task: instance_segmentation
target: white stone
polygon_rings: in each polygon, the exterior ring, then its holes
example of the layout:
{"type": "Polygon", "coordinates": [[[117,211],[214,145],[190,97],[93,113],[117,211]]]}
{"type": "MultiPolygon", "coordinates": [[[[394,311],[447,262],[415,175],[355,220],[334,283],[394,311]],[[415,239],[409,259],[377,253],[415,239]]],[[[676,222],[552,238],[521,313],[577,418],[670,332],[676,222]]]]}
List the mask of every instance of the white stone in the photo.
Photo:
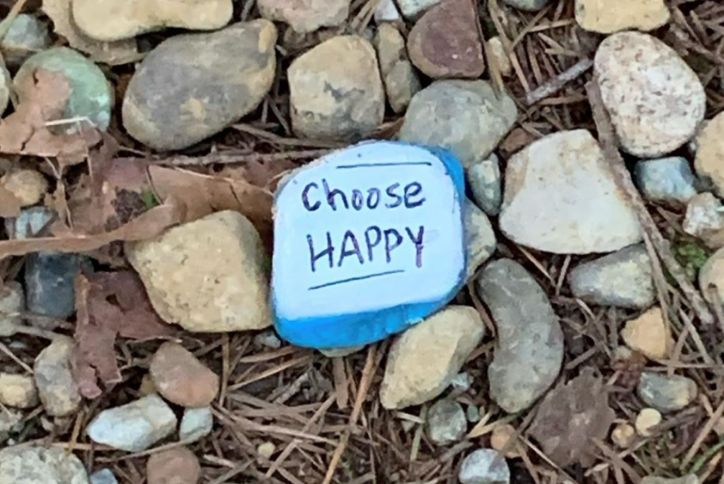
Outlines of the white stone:
{"type": "Polygon", "coordinates": [[[179,430],[179,436],[181,440],[187,443],[194,442],[206,436],[211,432],[213,425],[213,416],[211,407],[203,407],[199,408],[189,408],[185,409],[181,422],[179,430]]]}
{"type": "Polygon", "coordinates": [[[22,446],[8,447],[0,451],[0,484],[88,484],[89,480],[85,469],[79,458],[65,449],[57,447],[44,448],[24,445],[22,446]]]}
{"type": "Polygon", "coordinates": [[[464,459],[460,469],[458,478],[461,484],[508,484],[510,480],[510,472],[506,461],[503,455],[492,449],[478,449],[470,454],[464,459]]]}
{"type": "Polygon", "coordinates": [[[586,129],[551,134],[533,143],[509,159],[506,170],[504,199],[500,219],[501,230],[510,238],[520,244],[547,252],[567,254],[581,254],[612,251],[640,241],[642,237],[640,225],[634,211],[628,204],[622,191],[617,187],[597,142],[586,129]]]}
{"type": "Polygon", "coordinates": [[[25,375],[6,373],[2,372],[0,375],[0,404],[17,408],[29,408],[37,405],[38,401],[37,390],[31,375],[25,375]]]}
{"type": "Polygon", "coordinates": [[[720,200],[711,193],[705,192],[696,195],[690,199],[688,203],[684,220],[682,226],[684,232],[699,238],[703,240],[707,246],[716,248],[724,246],[724,234],[721,233],[724,228],[724,209],[720,200]]]}
{"type": "Polygon", "coordinates": [[[396,5],[395,4],[394,0],[380,0],[375,10],[374,17],[375,21],[378,25],[384,22],[398,22],[402,20],[402,19],[396,5]]]}
{"type": "Polygon", "coordinates": [[[440,2],[442,0],[397,0],[397,3],[404,17],[408,19],[415,19],[426,10],[440,2]]]}
{"type": "Polygon", "coordinates": [[[607,34],[622,30],[635,29],[643,31],[648,31],[656,29],[666,24],[670,18],[670,13],[663,0],[576,0],[575,7],[575,15],[577,23],[585,30],[607,34]]]}
{"type": "Polygon", "coordinates": [[[638,157],[660,157],[682,146],[693,137],[705,114],[706,97],[703,86],[696,74],[679,56],[672,48],[656,38],[646,34],[629,31],[608,36],[600,45],[594,58],[594,68],[604,104],[608,111],[623,149],[638,157]]]}
{"type": "Polygon", "coordinates": [[[119,484],[115,476],[111,470],[107,468],[104,468],[93,473],[90,477],[90,484],[119,484]]]}

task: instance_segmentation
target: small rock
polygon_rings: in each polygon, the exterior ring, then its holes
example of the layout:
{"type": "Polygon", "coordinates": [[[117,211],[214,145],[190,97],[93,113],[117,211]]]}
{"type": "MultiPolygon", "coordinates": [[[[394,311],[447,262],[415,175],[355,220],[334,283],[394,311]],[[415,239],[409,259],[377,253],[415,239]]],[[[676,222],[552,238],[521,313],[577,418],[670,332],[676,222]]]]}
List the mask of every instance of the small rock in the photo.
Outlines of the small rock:
{"type": "Polygon", "coordinates": [[[470,454],[463,460],[458,477],[461,484],[509,484],[510,480],[510,472],[505,458],[495,450],[491,449],[478,449],[470,454]]]}
{"type": "Polygon", "coordinates": [[[420,404],[435,398],[443,392],[460,369],[468,356],[480,342],[484,333],[484,326],[478,312],[471,307],[451,305],[407,330],[395,340],[390,349],[384,376],[380,391],[380,400],[385,409],[396,409],[420,404]]]}
{"type": "Polygon", "coordinates": [[[707,246],[715,248],[721,247],[724,243],[724,234],[721,233],[724,228],[724,209],[719,199],[709,192],[705,192],[692,197],[688,204],[684,220],[682,224],[683,231],[687,233],[701,239],[707,246]]]}
{"type": "Polygon", "coordinates": [[[445,80],[435,82],[419,92],[412,98],[399,133],[399,140],[423,144],[444,146],[454,152],[466,167],[471,166],[474,162],[487,159],[500,141],[516,121],[517,109],[513,100],[505,93],[497,95],[489,82],[480,80],[473,81],[445,80]]]}
{"type": "Polygon", "coordinates": [[[714,304],[718,303],[724,307],[724,248],[718,250],[712,255],[709,258],[701,269],[698,278],[700,289],[703,295],[710,303],[714,304]]]}
{"type": "Polygon", "coordinates": [[[492,431],[490,439],[490,444],[492,448],[502,454],[507,458],[513,459],[521,456],[521,446],[518,442],[517,431],[511,424],[501,424],[495,426],[492,431]]]}
{"type": "Polygon", "coordinates": [[[208,435],[211,431],[213,427],[213,415],[210,407],[204,407],[200,408],[189,408],[185,409],[181,422],[179,432],[179,439],[187,443],[195,442],[208,435]]]}
{"type": "Polygon", "coordinates": [[[673,347],[674,342],[668,326],[664,320],[662,312],[659,306],[650,309],[636,318],[628,321],[621,333],[622,338],[628,347],[643,354],[649,358],[656,359],[663,359],[667,357],[673,347]]]}
{"type": "Polygon", "coordinates": [[[475,78],[480,77],[485,68],[485,64],[477,19],[477,13],[472,0],[446,0],[428,10],[415,24],[408,37],[408,51],[413,64],[425,74],[433,78],[448,78],[452,77],[475,78]]]}
{"type": "Polygon", "coordinates": [[[115,476],[111,470],[107,468],[104,468],[93,473],[90,477],[90,484],[119,484],[115,476]]]}
{"type": "Polygon", "coordinates": [[[36,170],[28,169],[13,171],[7,174],[0,179],[0,185],[11,193],[20,203],[21,208],[36,204],[41,201],[48,188],[48,183],[44,176],[36,170]]]}
{"type": "Polygon", "coordinates": [[[382,78],[384,83],[388,101],[393,110],[397,113],[403,112],[407,107],[411,99],[421,88],[420,82],[407,56],[404,38],[397,28],[391,24],[385,23],[379,26],[375,39],[375,46],[377,50],[382,78]]]}
{"type": "Polygon", "coordinates": [[[611,438],[614,443],[617,447],[622,448],[627,448],[631,446],[635,439],[636,433],[634,427],[627,423],[623,423],[616,426],[613,430],[611,434],[611,438]]]}
{"type": "Polygon", "coordinates": [[[467,372],[461,372],[456,375],[450,382],[450,387],[451,389],[448,398],[453,398],[457,396],[461,395],[467,392],[471,387],[473,383],[473,377],[467,372]]]}
{"type": "Polygon", "coordinates": [[[28,446],[22,446],[8,447],[0,451],[0,484],[88,484],[89,480],[84,466],[78,457],[62,448],[54,447],[49,448],[28,446]]]}
{"type": "MultiPolygon", "coordinates": [[[[26,257],[24,278],[25,282],[27,308],[29,312],[36,314],[58,319],[65,319],[75,313],[75,290],[74,286],[76,275],[80,272],[83,259],[78,254],[39,252],[31,254],[26,257]]],[[[50,330],[57,325],[52,322],[36,324],[50,330]]]]}
{"type": "Polygon", "coordinates": [[[380,25],[384,22],[401,22],[402,19],[396,5],[394,0],[381,0],[377,5],[375,10],[374,17],[376,24],[380,25]]]}
{"type": "Polygon", "coordinates": [[[650,372],[642,372],[637,389],[638,396],[648,405],[662,412],[671,412],[680,410],[687,406],[696,398],[697,392],[697,387],[695,382],[687,377],[676,375],[668,375],[650,372]]]}
{"type": "Polygon", "coordinates": [[[686,203],[697,194],[695,178],[687,160],[682,157],[669,157],[652,160],[638,161],[635,166],[634,175],[638,187],[645,198],[652,201],[674,203],[686,203]]]}
{"type": "Polygon", "coordinates": [[[218,394],[219,388],[219,377],[196,358],[193,354],[177,343],[165,341],[152,357],[149,367],[149,372],[158,391],[164,398],[178,405],[195,408],[208,406],[218,394]]]}
{"type": "Polygon", "coordinates": [[[305,33],[312,32],[322,27],[335,27],[341,25],[347,18],[349,14],[350,0],[308,0],[300,1],[278,0],[259,0],[257,4],[261,15],[266,19],[285,22],[291,26],[297,33],[305,33]]]}
{"type": "Polygon", "coordinates": [[[542,9],[548,2],[548,0],[503,0],[503,3],[515,8],[522,10],[529,11],[537,11],[542,9]]]}
{"type": "Polygon", "coordinates": [[[466,408],[466,416],[467,420],[471,423],[478,423],[481,419],[481,409],[474,405],[471,405],[466,408]]]}
{"type": "Polygon", "coordinates": [[[171,229],[155,239],[126,245],[127,257],[142,279],[155,309],[161,318],[170,323],[179,323],[185,330],[199,332],[217,332],[262,329],[272,324],[268,302],[268,278],[266,272],[266,258],[260,237],[251,222],[236,211],[221,211],[171,229]]]}
{"type": "Polygon", "coordinates": [[[643,478],[640,482],[640,484],[700,484],[699,478],[694,474],[690,474],[680,477],[682,478],[667,478],[655,476],[647,476],[643,478]]]}
{"type": "MultiPolygon", "coordinates": [[[[101,130],[106,130],[110,122],[112,105],[114,105],[114,93],[112,87],[99,67],[88,59],[76,51],[66,47],[56,47],[34,54],[25,61],[16,74],[14,81],[20,103],[31,95],[21,86],[34,85],[27,82],[28,77],[33,75],[38,68],[64,75],[70,87],[70,96],[66,104],[63,117],[69,119],[81,118],[86,120],[101,130]]],[[[79,123],[70,123],[66,125],[65,131],[70,133],[76,131],[79,123]]]]}
{"type": "Polygon", "coordinates": [[[488,367],[488,378],[490,386],[490,395],[507,413],[514,413],[527,408],[551,386],[560,371],[564,348],[563,335],[557,318],[544,291],[526,270],[516,262],[509,259],[501,259],[487,265],[476,281],[478,294],[489,309],[498,328],[498,339],[492,362],[488,367]]]}
{"type": "Polygon", "coordinates": [[[107,445],[113,448],[130,452],[138,452],[144,450],[175,432],[177,423],[176,416],[170,407],[156,394],[152,394],[124,405],[104,410],[91,421],[86,430],[87,434],[94,442],[107,445]]]}
{"type": "Polygon", "coordinates": [[[613,253],[585,263],[579,264],[570,271],[568,278],[571,290],[574,296],[590,303],[606,306],[612,306],[636,309],[642,309],[650,306],[654,302],[656,295],[652,275],[651,261],[646,248],[643,244],[630,246],[613,253]]]}
{"type": "Polygon", "coordinates": [[[595,55],[594,68],[601,92],[603,102],[608,111],[623,149],[633,155],[650,158],[663,156],[680,147],[693,137],[704,117],[706,100],[704,89],[697,75],[679,56],[672,48],[656,38],[639,32],[628,31],[610,35],[601,43],[595,55]]]}
{"type": "Polygon", "coordinates": [[[17,329],[22,323],[22,317],[14,314],[24,312],[24,294],[22,286],[18,283],[14,281],[9,281],[4,283],[0,290],[0,337],[7,337],[12,336],[16,333],[17,329]]]}
{"type": "Polygon", "coordinates": [[[47,24],[36,16],[30,14],[20,13],[11,23],[6,34],[0,42],[0,48],[7,65],[12,68],[19,67],[28,57],[37,52],[47,49],[52,43],[48,32],[48,28],[47,24]]]}
{"type": "Polygon", "coordinates": [[[73,19],[78,28],[91,38],[102,41],[114,41],[133,38],[137,35],[172,27],[195,30],[213,30],[223,27],[230,21],[233,11],[232,0],[73,0],[72,5],[73,19]]]}
{"type": "Polygon", "coordinates": [[[641,230],[636,214],[615,182],[598,143],[587,130],[562,131],[546,136],[533,143],[509,159],[506,170],[504,199],[500,217],[500,228],[510,238],[520,244],[542,251],[564,254],[582,254],[617,250],[642,240],[641,230]]]}
{"type": "Polygon", "coordinates": [[[260,19],[249,22],[242,22],[212,33],[178,35],[167,39],[150,52],[136,69],[124,97],[122,109],[123,124],[129,134],[141,142],[157,150],[175,150],[188,147],[222,130],[256,108],[271,88],[276,68],[275,48],[277,33],[273,23],[260,19]]]}
{"type": "Polygon", "coordinates": [[[287,71],[290,93],[291,117],[293,129],[298,136],[309,138],[329,140],[349,140],[366,136],[382,123],[384,112],[384,90],[378,67],[376,54],[370,42],[359,36],[348,35],[334,37],[321,43],[295,59],[287,71]]]}
{"type": "Polygon", "coordinates": [[[62,417],[70,415],[76,412],[82,403],[82,399],[71,371],[71,358],[75,342],[71,338],[64,336],[57,336],[51,344],[42,350],[35,360],[34,367],[35,384],[37,388],[39,397],[47,414],[56,417],[62,417]]]}
{"type": "Polygon", "coordinates": [[[10,75],[5,66],[0,66],[0,114],[4,113],[7,108],[10,99],[11,85],[12,84],[11,80],[10,75]]]}
{"type": "Polygon", "coordinates": [[[0,404],[6,405],[10,407],[20,408],[24,409],[34,407],[38,402],[38,397],[36,388],[32,376],[6,373],[0,373],[0,404]]]}
{"type": "Polygon", "coordinates": [[[39,235],[48,227],[55,217],[55,212],[43,206],[23,209],[18,217],[5,220],[5,228],[9,238],[20,240],[30,238],[39,235]]]}
{"type": "Polygon", "coordinates": [[[502,42],[499,36],[494,36],[487,40],[487,52],[489,56],[488,61],[490,63],[495,63],[501,75],[506,77],[511,75],[513,71],[510,59],[506,52],[502,42]]]}
{"type": "Polygon", "coordinates": [[[255,346],[260,347],[264,347],[272,349],[279,349],[282,345],[281,341],[276,334],[274,330],[270,329],[261,332],[254,337],[253,341],[255,346]]]}
{"type": "Polygon", "coordinates": [[[641,31],[649,31],[654,30],[668,23],[670,17],[670,13],[663,0],[639,0],[634,2],[627,0],[576,0],[575,7],[575,17],[577,22],[583,29],[599,33],[608,34],[623,30],[635,29],[641,31]]]}
{"type": "Polygon", "coordinates": [[[661,423],[662,419],[661,413],[657,410],[653,408],[644,408],[638,414],[635,421],[635,427],[636,431],[640,436],[645,437],[651,436],[653,433],[653,428],[661,423]]]}
{"type": "Polygon", "coordinates": [[[466,172],[474,201],[488,216],[498,216],[502,199],[501,176],[499,159],[495,154],[491,154],[490,158],[473,163],[466,172]]]}
{"type": "Polygon", "coordinates": [[[361,346],[356,346],[344,348],[324,349],[319,350],[325,357],[330,358],[342,358],[358,352],[365,348],[366,345],[359,345],[361,346]]]}
{"type": "Polygon", "coordinates": [[[401,12],[405,18],[413,20],[420,16],[425,11],[431,7],[441,2],[441,0],[396,0],[401,12]]]}
{"type": "Polygon", "coordinates": [[[23,419],[22,413],[7,409],[9,410],[0,411],[0,444],[4,444],[9,437],[11,433],[21,430],[22,426],[20,425],[23,419]]]}
{"type": "Polygon", "coordinates": [[[152,454],[147,461],[146,471],[148,484],[196,484],[199,480],[201,476],[201,468],[198,459],[192,451],[185,447],[179,447],[152,454]]]}
{"type": "Polygon", "coordinates": [[[448,399],[441,399],[432,405],[428,411],[426,424],[427,434],[430,439],[435,445],[442,446],[454,443],[462,439],[467,429],[467,421],[463,407],[456,401],[448,399]]]}
{"type": "Polygon", "coordinates": [[[466,241],[466,258],[467,262],[466,271],[466,279],[470,279],[475,273],[477,269],[494,253],[496,246],[496,237],[492,226],[486,215],[473,203],[468,199],[466,199],[463,212],[466,241]]]}
{"type": "Polygon", "coordinates": [[[714,191],[720,196],[724,196],[724,169],[721,165],[721,160],[724,159],[724,112],[719,114],[705,124],[696,138],[697,150],[696,148],[695,169],[699,176],[710,181],[714,188],[714,191]]]}
{"type": "Polygon", "coordinates": [[[262,458],[266,459],[270,459],[276,450],[276,446],[271,442],[262,442],[257,448],[257,452],[262,458]]]}

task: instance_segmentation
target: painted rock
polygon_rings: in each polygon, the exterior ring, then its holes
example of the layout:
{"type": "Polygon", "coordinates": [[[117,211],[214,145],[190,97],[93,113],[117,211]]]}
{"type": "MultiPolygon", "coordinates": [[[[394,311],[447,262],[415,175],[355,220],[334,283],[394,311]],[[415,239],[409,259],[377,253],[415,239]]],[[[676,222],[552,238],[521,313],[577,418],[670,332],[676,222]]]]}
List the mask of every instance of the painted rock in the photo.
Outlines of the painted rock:
{"type": "Polygon", "coordinates": [[[373,342],[403,330],[444,306],[461,288],[466,267],[465,244],[461,204],[464,199],[464,178],[461,163],[449,151],[396,142],[381,141],[363,143],[330,154],[290,175],[282,181],[275,200],[275,232],[272,280],[272,301],[277,332],[294,345],[324,349],[355,346],[373,342]]]}

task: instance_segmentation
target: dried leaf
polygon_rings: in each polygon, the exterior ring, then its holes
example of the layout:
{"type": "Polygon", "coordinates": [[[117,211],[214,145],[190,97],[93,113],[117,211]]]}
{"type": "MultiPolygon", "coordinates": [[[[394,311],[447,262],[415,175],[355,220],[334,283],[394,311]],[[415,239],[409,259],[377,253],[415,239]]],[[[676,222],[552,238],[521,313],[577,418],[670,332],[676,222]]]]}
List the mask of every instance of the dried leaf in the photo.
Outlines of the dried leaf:
{"type": "Polygon", "coordinates": [[[581,374],[564,385],[560,385],[550,391],[541,403],[530,429],[530,434],[540,442],[546,455],[562,468],[579,461],[584,466],[591,466],[595,460],[596,447],[593,441],[597,439],[605,440],[616,413],[608,406],[608,394],[600,377],[594,375],[592,368],[585,368],[581,374]]]}
{"type": "Polygon", "coordinates": [[[76,297],[77,319],[75,335],[76,345],[73,361],[74,377],[82,394],[87,398],[97,398],[101,393],[97,379],[107,386],[119,382],[122,378],[117,363],[114,348],[115,339],[119,336],[136,340],[144,340],[172,336],[175,330],[163,323],[153,310],[138,276],[133,271],[120,271],[118,272],[101,272],[88,275],[79,275],[76,281],[76,297]]]}

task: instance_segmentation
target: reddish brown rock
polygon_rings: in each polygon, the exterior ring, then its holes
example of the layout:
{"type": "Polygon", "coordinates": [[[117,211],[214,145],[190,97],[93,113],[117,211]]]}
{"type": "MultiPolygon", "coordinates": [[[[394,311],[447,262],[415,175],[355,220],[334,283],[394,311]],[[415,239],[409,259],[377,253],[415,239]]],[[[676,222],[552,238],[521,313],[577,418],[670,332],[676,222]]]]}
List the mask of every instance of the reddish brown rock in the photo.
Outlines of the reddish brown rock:
{"type": "Polygon", "coordinates": [[[147,462],[147,480],[148,484],[196,484],[199,480],[201,471],[199,461],[192,451],[185,447],[179,447],[151,455],[147,462]]]}
{"type": "Polygon", "coordinates": [[[454,77],[477,78],[483,73],[485,66],[475,7],[471,0],[445,0],[422,15],[410,32],[408,40],[408,53],[414,65],[430,78],[449,78],[454,77]]]}
{"type": "Polygon", "coordinates": [[[219,389],[219,377],[202,363],[190,352],[177,343],[167,342],[160,347],[152,358],[149,369],[151,377],[156,388],[163,397],[173,403],[186,407],[201,407],[208,406],[215,398],[219,389]]]}

